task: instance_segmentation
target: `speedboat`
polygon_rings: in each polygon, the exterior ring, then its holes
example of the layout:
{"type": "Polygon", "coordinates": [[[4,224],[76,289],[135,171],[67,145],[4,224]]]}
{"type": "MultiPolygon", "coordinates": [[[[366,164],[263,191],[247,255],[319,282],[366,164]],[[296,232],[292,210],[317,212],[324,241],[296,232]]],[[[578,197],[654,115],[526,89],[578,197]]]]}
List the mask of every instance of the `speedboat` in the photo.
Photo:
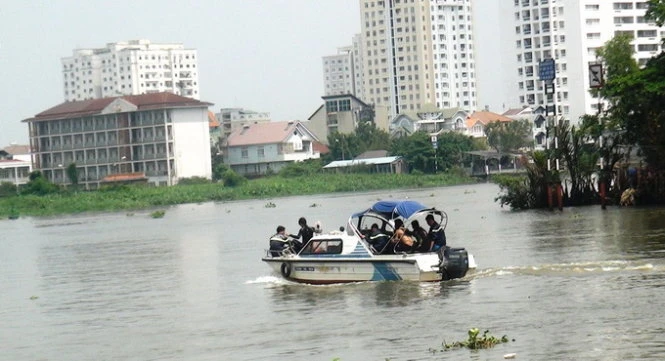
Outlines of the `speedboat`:
{"type": "Polygon", "coordinates": [[[423,225],[427,225],[427,218],[434,218],[436,224],[444,231],[448,220],[446,213],[435,208],[427,207],[413,200],[389,200],[376,202],[369,208],[351,215],[346,226],[337,231],[316,234],[304,245],[295,249],[292,242],[282,250],[267,250],[263,260],[277,273],[289,281],[312,284],[328,284],[353,282],[406,280],[411,281],[441,281],[464,277],[469,269],[476,267],[475,261],[465,248],[445,246],[434,252],[419,246],[423,240],[415,236],[415,230],[411,228],[414,220],[423,225]],[[412,244],[406,245],[397,237],[401,232],[411,236],[412,244]],[[374,237],[377,233],[386,237],[389,241],[378,247],[374,237]]]}

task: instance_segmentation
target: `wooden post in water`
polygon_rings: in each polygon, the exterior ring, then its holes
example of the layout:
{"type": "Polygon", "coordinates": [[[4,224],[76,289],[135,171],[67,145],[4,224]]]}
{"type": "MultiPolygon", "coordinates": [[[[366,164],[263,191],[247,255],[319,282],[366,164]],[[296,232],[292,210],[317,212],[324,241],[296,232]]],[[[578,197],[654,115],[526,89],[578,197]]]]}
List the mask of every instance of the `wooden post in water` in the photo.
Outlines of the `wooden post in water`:
{"type": "Polygon", "coordinates": [[[606,185],[602,175],[600,176],[599,183],[600,181],[599,187],[601,202],[601,207],[602,209],[606,209],[606,185]]]}

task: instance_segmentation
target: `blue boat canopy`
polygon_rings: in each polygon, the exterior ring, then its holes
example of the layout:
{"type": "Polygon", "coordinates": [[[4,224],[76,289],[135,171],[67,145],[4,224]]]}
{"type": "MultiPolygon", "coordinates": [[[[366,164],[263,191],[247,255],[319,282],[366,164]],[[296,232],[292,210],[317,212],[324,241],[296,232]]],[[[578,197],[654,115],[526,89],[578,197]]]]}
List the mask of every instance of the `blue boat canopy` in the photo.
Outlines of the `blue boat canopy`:
{"type": "Polygon", "coordinates": [[[368,210],[356,214],[353,216],[359,216],[369,211],[372,211],[380,214],[387,219],[393,219],[401,216],[406,219],[415,213],[429,208],[415,201],[407,200],[395,201],[397,200],[384,200],[376,203],[368,210]]]}

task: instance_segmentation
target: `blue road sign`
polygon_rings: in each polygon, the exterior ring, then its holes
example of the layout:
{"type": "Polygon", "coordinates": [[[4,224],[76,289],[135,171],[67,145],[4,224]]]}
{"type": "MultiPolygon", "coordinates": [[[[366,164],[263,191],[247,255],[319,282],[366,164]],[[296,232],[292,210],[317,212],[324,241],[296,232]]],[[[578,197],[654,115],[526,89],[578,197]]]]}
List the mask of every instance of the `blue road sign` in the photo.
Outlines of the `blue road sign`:
{"type": "Polygon", "coordinates": [[[539,64],[539,77],[541,81],[553,80],[556,76],[555,60],[551,58],[543,59],[539,64]]]}

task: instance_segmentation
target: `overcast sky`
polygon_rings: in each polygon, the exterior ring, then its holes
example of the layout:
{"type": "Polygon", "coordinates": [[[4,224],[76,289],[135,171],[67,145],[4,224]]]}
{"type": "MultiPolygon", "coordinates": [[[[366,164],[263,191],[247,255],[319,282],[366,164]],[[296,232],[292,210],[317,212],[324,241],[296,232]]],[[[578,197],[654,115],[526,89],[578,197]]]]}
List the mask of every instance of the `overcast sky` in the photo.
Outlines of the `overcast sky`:
{"type": "Polygon", "coordinates": [[[12,142],[28,144],[27,126],[22,120],[63,102],[61,57],[71,56],[73,48],[103,48],[107,43],[135,39],[147,39],[157,43],[177,42],[198,50],[200,99],[216,104],[210,109],[216,112],[223,107],[239,107],[270,112],[273,120],[307,119],[322,102],[323,89],[322,56],[335,54],[338,47],[350,45],[352,36],[360,31],[358,0],[203,0],[191,1],[124,0],[102,1],[59,0],[47,1],[25,0],[3,0],[0,9],[0,141],[0,149],[12,142]]]}

